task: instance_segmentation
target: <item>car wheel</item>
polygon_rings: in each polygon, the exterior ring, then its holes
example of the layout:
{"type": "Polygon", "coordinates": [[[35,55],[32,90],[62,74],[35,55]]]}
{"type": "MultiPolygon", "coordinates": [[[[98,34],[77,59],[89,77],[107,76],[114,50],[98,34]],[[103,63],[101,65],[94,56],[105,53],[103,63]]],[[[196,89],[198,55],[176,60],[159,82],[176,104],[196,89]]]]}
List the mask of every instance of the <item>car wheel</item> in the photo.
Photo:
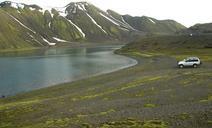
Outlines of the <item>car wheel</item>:
{"type": "Polygon", "coordinates": [[[179,68],[184,68],[184,65],[180,64],[182,65],[179,65],[179,68]]]}
{"type": "Polygon", "coordinates": [[[194,64],[193,67],[196,68],[197,68],[197,64],[194,64]]]}

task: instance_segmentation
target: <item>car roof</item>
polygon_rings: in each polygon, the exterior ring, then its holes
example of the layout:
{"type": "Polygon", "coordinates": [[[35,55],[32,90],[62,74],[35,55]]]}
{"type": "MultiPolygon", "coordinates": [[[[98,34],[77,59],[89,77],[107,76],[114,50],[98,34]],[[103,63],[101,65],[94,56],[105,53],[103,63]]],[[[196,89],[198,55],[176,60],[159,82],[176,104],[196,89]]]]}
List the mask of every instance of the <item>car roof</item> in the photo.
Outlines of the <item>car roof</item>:
{"type": "Polygon", "coordinates": [[[200,59],[197,57],[189,57],[186,59],[200,59]]]}

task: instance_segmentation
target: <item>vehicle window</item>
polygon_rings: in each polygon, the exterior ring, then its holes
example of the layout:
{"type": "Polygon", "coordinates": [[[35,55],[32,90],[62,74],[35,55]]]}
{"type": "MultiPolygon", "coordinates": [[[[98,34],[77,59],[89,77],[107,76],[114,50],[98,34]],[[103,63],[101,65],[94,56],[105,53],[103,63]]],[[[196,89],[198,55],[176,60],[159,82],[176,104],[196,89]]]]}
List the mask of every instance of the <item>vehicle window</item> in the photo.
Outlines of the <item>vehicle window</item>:
{"type": "Polygon", "coordinates": [[[198,62],[200,60],[196,59],[186,59],[185,62],[198,62]]]}
{"type": "Polygon", "coordinates": [[[191,62],[198,62],[198,60],[194,59],[192,60],[189,61],[191,62]]]}

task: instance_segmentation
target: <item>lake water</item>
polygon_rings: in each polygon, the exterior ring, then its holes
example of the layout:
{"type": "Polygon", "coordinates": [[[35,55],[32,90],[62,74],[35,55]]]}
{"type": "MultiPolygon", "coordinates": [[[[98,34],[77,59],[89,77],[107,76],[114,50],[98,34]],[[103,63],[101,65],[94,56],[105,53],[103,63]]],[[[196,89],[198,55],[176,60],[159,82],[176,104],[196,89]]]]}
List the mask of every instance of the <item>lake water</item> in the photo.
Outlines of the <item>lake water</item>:
{"type": "Polygon", "coordinates": [[[88,77],[114,71],[135,65],[137,62],[130,58],[114,54],[113,51],[121,47],[122,46],[103,46],[105,47],[85,48],[78,48],[74,49],[68,48],[57,48],[45,50],[39,50],[34,52],[26,53],[13,53],[1,55],[0,60],[0,96],[4,95],[6,96],[37,89],[59,84],[62,83],[69,82],[88,77]]]}

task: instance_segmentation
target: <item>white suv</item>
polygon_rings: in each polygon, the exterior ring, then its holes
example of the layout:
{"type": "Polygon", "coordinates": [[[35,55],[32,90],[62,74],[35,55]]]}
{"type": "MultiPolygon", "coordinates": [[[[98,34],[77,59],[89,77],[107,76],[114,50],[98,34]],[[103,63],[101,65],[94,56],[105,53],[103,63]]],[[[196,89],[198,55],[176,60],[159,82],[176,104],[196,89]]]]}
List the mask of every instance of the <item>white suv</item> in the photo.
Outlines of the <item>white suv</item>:
{"type": "Polygon", "coordinates": [[[179,69],[180,68],[188,67],[192,67],[197,68],[200,64],[201,66],[201,62],[199,58],[197,57],[188,57],[188,58],[183,60],[183,61],[178,62],[179,69]]]}

